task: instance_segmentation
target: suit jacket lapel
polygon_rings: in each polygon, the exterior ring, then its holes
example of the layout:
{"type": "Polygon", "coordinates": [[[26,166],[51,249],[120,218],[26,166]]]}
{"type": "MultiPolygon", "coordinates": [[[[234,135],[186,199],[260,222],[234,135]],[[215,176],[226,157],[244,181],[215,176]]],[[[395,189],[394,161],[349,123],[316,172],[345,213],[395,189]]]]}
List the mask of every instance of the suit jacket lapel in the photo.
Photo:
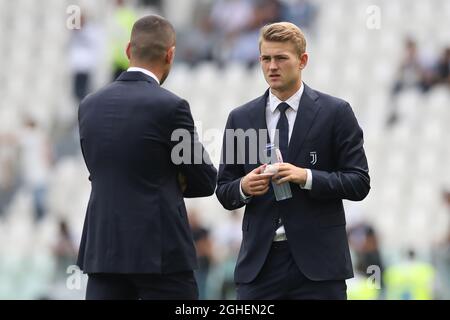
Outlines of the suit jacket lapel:
{"type": "Polygon", "coordinates": [[[269,134],[267,129],[266,116],[266,111],[267,101],[269,93],[269,90],[267,90],[264,95],[257,99],[254,104],[249,110],[250,113],[251,127],[256,130],[257,138],[258,161],[262,164],[265,160],[265,150],[261,148],[265,148],[266,144],[270,143],[270,139],[269,134]],[[261,141],[260,132],[261,128],[266,134],[266,141],[261,141]]]}
{"type": "Polygon", "coordinates": [[[292,163],[295,159],[302,146],[303,143],[308,134],[309,131],[320,108],[320,105],[316,104],[315,101],[318,97],[316,93],[311,89],[305,85],[304,91],[300,101],[294,126],[289,145],[289,152],[287,162],[292,163]]]}
{"type": "Polygon", "coordinates": [[[267,90],[264,95],[258,98],[253,105],[249,110],[252,124],[252,128],[254,128],[258,130],[261,129],[266,129],[267,131],[266,115],[265,115],[269,90],[267,90]]]}

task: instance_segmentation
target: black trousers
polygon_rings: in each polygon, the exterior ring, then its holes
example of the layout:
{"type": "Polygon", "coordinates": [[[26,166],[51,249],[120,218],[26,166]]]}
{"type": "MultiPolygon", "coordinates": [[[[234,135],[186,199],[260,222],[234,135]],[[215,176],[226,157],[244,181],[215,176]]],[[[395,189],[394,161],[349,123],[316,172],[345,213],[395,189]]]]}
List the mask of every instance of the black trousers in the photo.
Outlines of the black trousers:
{"type": "Polygon", "coordinates": [[[120,274],[94,273],[88,274],[88,280],[86,294],[86,300],[136,300],[140,299],[145,300],[198,300],[198,288],[192,271],[185,272],[166,274],[120,274]]]}
{"type": "Polygon", "coordinates": [[[262,269],[256,278],[251,283],[237,283],[237,296],[238,300],[274,300],[278,299],[289,300],[347,300],[345,280],[321,281],[313,281],[307,278],[298,268],[290,252],[289,246],[287,240],[273,243],[262,269]]]}

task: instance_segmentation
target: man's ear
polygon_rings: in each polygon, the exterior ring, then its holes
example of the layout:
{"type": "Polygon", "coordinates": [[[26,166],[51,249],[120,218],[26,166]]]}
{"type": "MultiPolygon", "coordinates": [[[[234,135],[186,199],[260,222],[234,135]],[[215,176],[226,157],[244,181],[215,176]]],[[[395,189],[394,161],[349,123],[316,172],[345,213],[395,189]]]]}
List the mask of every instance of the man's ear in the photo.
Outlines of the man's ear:
{"type": "Polygon", "coordinates": [[[174,60],[175,56],[175,52],[176,50],[175,46],[173,46],[169,48],[166,55],[166,61],[164,61],[168,64],[172,64],[174,60]]]}
{"type": "Polygon", "coordinates": [[[131,60],[131,43],[130,41],[127,45],[126,50],[126,54],[129,60],[131,60]]]}
{"type": "Polygon", "coordinates": [[[307,53],[303,53],[300,57],[300,70],[303,70],[306,66],[308,62],[308,55],[307,53]]]}

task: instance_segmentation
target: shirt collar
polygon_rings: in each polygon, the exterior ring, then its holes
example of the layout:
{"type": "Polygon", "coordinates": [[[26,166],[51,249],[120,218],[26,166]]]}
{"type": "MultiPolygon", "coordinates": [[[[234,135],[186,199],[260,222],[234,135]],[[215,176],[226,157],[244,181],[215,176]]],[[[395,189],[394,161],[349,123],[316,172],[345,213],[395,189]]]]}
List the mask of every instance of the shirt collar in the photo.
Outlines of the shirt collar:
{"type": "Polygon", "coordinates": [[[130,67],[126,70],[129,72],[141,72],[151,77],[156,80],[159,85],[160,83],[160,82],[158,78],[157,78],[155,74],[148,70],[143,68],[137,67],[130,67]]]}
{"type": "Polygon", "coordinates": [[[297,112],[302,95],[304,90],[304,85],[302,81],[300,88],[298,88],[300,89],[285,101],[282,101],[277,97],[273,94],[271,90],[269,90],[269,107],[272,113],[275,112],[275,111],[280,103],[285,102],[296,112],[297,112]]]}

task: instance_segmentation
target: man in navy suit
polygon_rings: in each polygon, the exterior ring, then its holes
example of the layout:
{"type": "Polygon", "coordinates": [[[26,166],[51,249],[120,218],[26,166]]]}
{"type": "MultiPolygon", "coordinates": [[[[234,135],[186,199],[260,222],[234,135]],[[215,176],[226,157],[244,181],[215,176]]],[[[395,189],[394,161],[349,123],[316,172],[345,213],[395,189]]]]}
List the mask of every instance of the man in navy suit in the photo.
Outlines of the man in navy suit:
{"type": "Polygon", "coordinates": [[[225,134],[216,195],[226,209],[231,210],[246,206],[242,226],[243,238],[235,271],[238,299],[346,299],[346,288],[345,279],[353,277],[353,273],[345,226],[346,222],[342,199],[359,201],[365,198],[370,188],[368,166],[363,146],[363,133],[349,104],[342,100],[312,89],[302,82],[302,72],[308,60],[304,35],[298,27],[290,23],[279,22],[261,28],[260,45],[260,61],[265,78],[270,87],[264,95],[231,111],[226,126],[226,132],[237,130],[235,135],[225,134]],[[273,177],[265,171],[267,166],[259,155],[264,154],[261,131],[281,150],[284,160],[273,177]],[[272,180],[279,184],[289,182],[292,198],[276,202],[272,185],[272,180]],[[256,146],[259,161],[253,161],[256,146]],[[240,140],[239,131],[248,135],[240,140]],[[250,134],[253,129],[257,131],[254,135],[250,134]]]}
{"type": "Polygon", "coordinates": [[[126,52],[130,60],[130,68],[119,76],[116,81],[84,99],[79,108],[79,127],[82,152],[89,172],[92,188],[85,220],[78,258],[78,266],[89,276],[86,299],[198,299],[198,291],[193,272],[197,266],[196,255],[183,197],[200,197],[213,195],[216,184],[216,171],[198,138],[188,103],[174,94],[160,87],[168,75],[173,62],[175,50],[175,32],[171,24],[160,16],[147,16],[135,22],[126,52]],[[173,138],[175,132],[184,139],[173,138]]]}

